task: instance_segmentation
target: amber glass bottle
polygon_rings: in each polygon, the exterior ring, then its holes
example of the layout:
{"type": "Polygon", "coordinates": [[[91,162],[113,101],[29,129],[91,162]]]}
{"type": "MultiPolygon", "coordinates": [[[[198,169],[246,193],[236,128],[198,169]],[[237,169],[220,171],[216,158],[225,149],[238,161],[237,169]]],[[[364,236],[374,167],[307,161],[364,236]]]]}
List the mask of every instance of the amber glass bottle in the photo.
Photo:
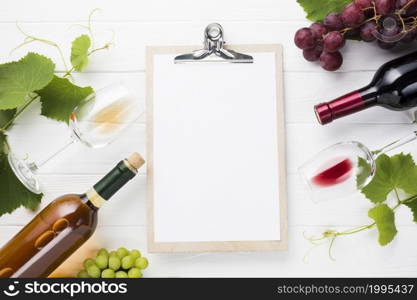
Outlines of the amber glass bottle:
{"type": "Polygon", "coordinates": [[[100,207],[123,186],[136,175],[138,168],[143,165],[144,161],[139,154],[134,153],[127,159],[122,161],[85,194],[70,194],[62,196],[54,200],[45,208],[28,224],[7,243],[0,250],[0,277],[25,278],[41,278],[46,277],[50,274],[91,236],[95,230],[97,223],[97,213],[100,207]]]}

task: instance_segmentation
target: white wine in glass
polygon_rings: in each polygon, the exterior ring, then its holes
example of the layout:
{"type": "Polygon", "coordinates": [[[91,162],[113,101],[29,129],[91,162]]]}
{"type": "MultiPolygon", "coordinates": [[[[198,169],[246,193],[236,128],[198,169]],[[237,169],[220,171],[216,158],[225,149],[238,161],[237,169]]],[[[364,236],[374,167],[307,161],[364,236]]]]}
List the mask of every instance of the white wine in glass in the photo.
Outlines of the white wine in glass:
{"type": "Polygon", "coordinates": [[[133,93],[123,84],[114,84],[96,91],[81,101],[70,115],[69,120],[70,138],[67,143],[50,156],[42,161],[38,162],[29,161],[18,157],[13,153],[13,149],[9,152],[8,159],[11,167],[18,178],[29,190],[35,193],[41,193],[41,185],[37,175],[38,170],[46,163],[63,151],[70,145],[76,142],[80,142],[84,145],[91,148],[96,148],[105,147],[116,139],[126,129],[141,117],[144,112],[144,107],[140,105],[138,97],[133,93]]]}

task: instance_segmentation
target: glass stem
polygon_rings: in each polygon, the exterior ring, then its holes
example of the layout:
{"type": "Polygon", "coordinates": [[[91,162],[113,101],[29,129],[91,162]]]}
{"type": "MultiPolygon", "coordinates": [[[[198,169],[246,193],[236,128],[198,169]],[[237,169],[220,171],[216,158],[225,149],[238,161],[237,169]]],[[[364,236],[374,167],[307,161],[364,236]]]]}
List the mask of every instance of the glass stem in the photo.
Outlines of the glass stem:
{"type": "Polygon", "coordinates": [[[67,142],[65,145],[60,148],[55,152],[47,158],[40,162],[35,164],[36,163],[31,163],[30,166],[29,166],[32,171],[38,169],[54,158],[59,154],[62,152],[75,142],[76,140],[75,138],[71,136],[71,137],[67,142]]]}
{"type": "Polygon", "coordinates": [[[379,149],[380,150],[372,151],[372,153],[376,156],[377,156],[383,153],[386,153],[397,148],[413,141],[417,139],[417,131],[413,131],[413,133],[405,137],[395,141],[379,149]]]}

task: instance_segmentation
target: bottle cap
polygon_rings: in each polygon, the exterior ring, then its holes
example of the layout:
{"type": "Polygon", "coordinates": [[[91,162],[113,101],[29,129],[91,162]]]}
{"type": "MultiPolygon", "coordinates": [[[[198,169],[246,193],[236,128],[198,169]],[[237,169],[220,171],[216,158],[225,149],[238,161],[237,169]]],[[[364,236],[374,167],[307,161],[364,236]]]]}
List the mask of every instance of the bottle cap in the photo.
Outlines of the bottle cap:
{"type": "Polygon", "coordinates": [[[323,103],[315,106],[314,109],[316,117],[319,123],[323,125],[329,123],[333,121],[332,112],[331,108],[329,107],[328,103],[323,103]]]}
{"type": "Polygon", "coordinates": [[[137,170],[138,169],[145,163],[145,161],[139,153],[135,152],[131,154],[127,160],[131,166],[137,170]]]}
{"type": "Polygon", "coordinates": [[[358,91],[355,91],[329,102],[319,104],[314,107],[315,114],[320,124],[324,125],[331,122],[336,119],[343,117],[361,110],[366,108],[365,103],[361,95],[358,91]]]}

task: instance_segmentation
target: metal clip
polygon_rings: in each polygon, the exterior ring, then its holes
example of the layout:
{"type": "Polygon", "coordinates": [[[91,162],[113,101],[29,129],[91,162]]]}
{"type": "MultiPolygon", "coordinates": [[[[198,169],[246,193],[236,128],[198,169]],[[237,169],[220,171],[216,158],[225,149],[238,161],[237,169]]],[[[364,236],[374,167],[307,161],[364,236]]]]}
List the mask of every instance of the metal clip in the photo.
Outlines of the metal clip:
{"type": "Polygon", "coordinates": [[[231,50],[223,48],[225,43],[223,36],[223,29],[221,25],[217,23],[210,23],[206,28],[204,32],[204,48],[187,54],[176,56],[174,61],[175,63],[196,62],[219,62],[242,63],[253,63],[253,57],[249,55],[244,54],[231,50]]]}

